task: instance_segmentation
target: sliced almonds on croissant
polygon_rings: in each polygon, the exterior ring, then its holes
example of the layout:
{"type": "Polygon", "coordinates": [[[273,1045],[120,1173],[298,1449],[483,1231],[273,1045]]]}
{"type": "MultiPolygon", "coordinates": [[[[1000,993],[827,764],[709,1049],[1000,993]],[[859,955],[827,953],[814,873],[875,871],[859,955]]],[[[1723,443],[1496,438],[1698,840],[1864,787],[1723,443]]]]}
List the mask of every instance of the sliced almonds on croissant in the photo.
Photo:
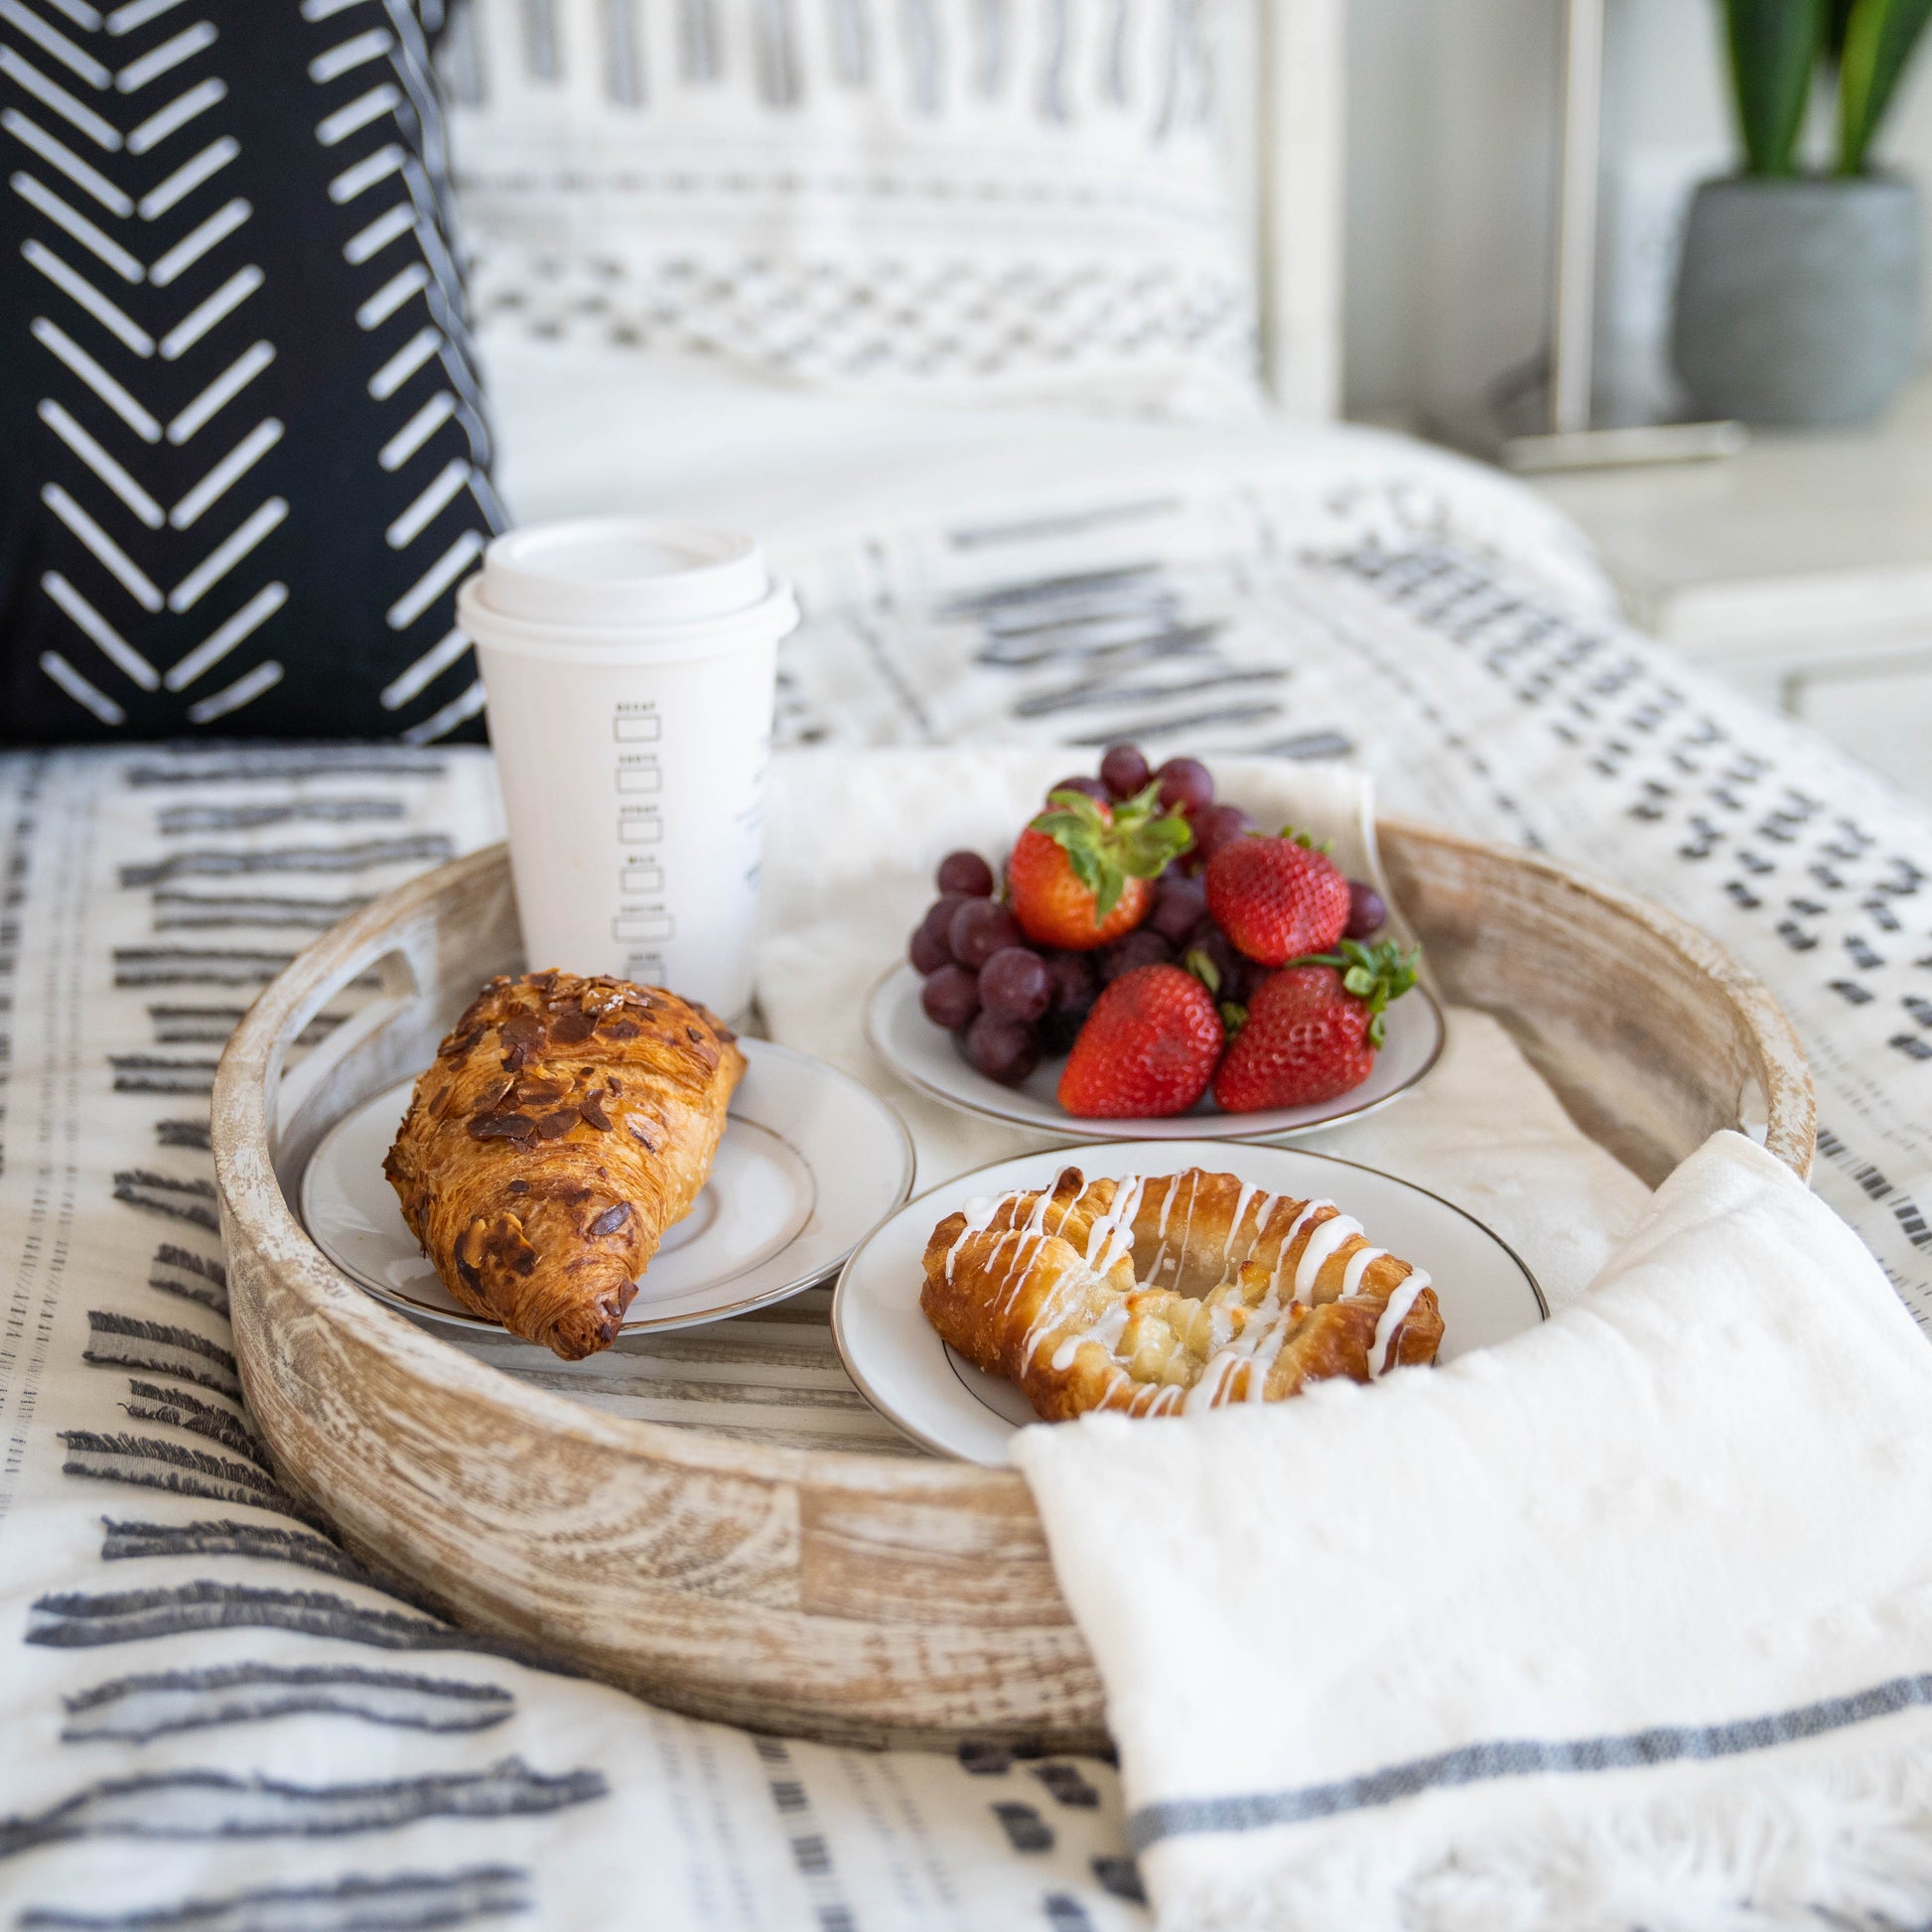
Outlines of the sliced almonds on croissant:
{"type": "Polygon", "coordinates": [[[1302,1201],[1196,1169],[1173,1175],[1088,1179],[1069,1166],[1051,1187],[973,1202],[936,1226],[925,1251],[921,1307],[939,1335],[980,1367],[1015,1381],[1046,1421],[1103,1408],[1148,1416],[1287,1398],[1313,1381],[1339,1376],[1369,1382],[1394,1366],[1433,1362],[1445,1328],[1429,1275],[1368,1242],[1360,1224],[1325,1200],[1302,1201]]]}
{"type": "Polygon", "coordinates": [[[421,1075],[383,1170],[400,1198],[405,1219],[451,1294],[468,1310],[575,1361],[611,1344],[664,1232],[690,1209],[705,1183],[745,1060],[732,1033],[707,1011],[661,989],[552,971],[489,981],[440,1045],[435,1063],[421,1075]]]}

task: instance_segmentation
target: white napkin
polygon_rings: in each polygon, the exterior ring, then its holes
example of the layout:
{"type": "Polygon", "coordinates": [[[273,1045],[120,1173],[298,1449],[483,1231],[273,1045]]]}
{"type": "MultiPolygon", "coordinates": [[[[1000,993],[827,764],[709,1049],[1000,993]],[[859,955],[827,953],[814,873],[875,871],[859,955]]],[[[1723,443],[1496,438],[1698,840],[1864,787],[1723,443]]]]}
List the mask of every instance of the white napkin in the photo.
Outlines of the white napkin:
{"type": "Polygon", "coordinates": [[[1932,1355],[1867,1251],[1786,1169],[1738,1134],[1720,1134],[1667,1180],[1637,1232],[1580,1304],[1506,1345],[1373,1385],[1327,1384],[1286,1405],[1143,1425],[1108,1416],[1024,1432],[1015,1452],[1044,1516],[1057,1573],[1105,1679],[1135,1840],[1163,1928],[1291,1927],[1297,1932],[1567,1932],[1923,1923],[1932,1887],[1932,1355]]]}
{"type": "MultiPolygon", "coordinates": [[[[1007,850],[1053,780],[1093,762],[1062,748],[788,753],[773,759],[768,802],[758,1000],[772,1037],[842,1065],[892,1100],[913,1131],[920,1191],[958,1173],[1065,1139],[998,1125],[926,1099],[897,1080],[865,1039],[863,1005],[878,977],[903,958],[907,935],[934,895],[931,871],[949,850],[967,846],[992,859],[1007,850]]],[[[1575,1297],[1633,1225],[1650,1196],[1643,1184],[1578,1130],[1499,1025],[1479,1013],[1455,1010],[1444,1058],[1418,1090],[1369,1118],[1296,1143],[1385,1169],[1433,1189],[1484,1220],[1526,1259],[1554,1307],[1575,1297]]],[[[1375,876],[1369,779],[1349,767],[1219,758],[1213,761],[1220,792],[1270,826],[1293,822],[1335,838],[1337,861],[1355,877],[1375,876]]]]}

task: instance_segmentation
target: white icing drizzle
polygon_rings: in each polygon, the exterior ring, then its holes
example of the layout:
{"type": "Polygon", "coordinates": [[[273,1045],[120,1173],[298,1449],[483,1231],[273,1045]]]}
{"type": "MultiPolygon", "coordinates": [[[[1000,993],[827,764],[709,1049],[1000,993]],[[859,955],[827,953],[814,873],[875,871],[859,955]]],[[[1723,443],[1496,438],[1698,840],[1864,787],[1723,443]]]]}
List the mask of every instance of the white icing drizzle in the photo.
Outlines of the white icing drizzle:
{"type": "Polygon", "coordinates": [[[1049,1364],[1055,1372],[1064,1372],[1073,1365],[1080,1347],[1088,1341],[1096,1342],[1111,1355],[1115,1352],[1129,1319],[1129,1311],[1123,1298],[1118,1304],[1103,1312],[1088,1330],[1067,1336],[1056,1346],[1049,1364]]]}
{"type": "Polygon", "coordinates": [[[944,1277],[949,1285],[953,1280],[955,1259],[966,1240],[985,1231],[1005,1203],[1016,1197],[1013,1193],[1000,1196],[975,1196],[966,1201],[963,1211],[964,1224],[960,1233],[947,1250],[944,1261],[944,1277]]]}
{"type": "MultiPolygon", "coordinates": [[[[1257,1233],[1264,1222],[1268,1208],[1272,1205],[1274,1197],[1253,1185],[1244,1183],[1237,1198],[1223,1245],[1222,1256],[1224,1273],[1229,1268],[1234,1248],[1240,1237],[1242,1224],[1251,1200],[1260,1194],[1260,1202],[1256,1212],[1256,1225],[1257,1233]]],[[[1252,1239],[1248,1245],[1251,1252],[1253,1244],[1252,1239]]]]}
{"type": "Polygon", "coordinates": [[[1431,1276],[1425,1271],[1416,1267],[1389,1299],[1378,1319],[1369,1355],[1368,1367],[1371,1380],[1379,1379],[1385,1372],[1386,1357],[1390,1346],[1396,1339],[1401,1324],[1407,1317],[1424,1289],[1431,1286],[1431,1276]]]}
{"type": "Polygon", "coordinates": [[[1295,1304],[1284,1310],[1272,1295],[1264,1306],[1274,1317],[1272,1324],[1261,1337],[1253,1350],[1249,1383],[1246,1393],[1248,1402],[1258,1403],[1265,1400],[1265,1386],[1269,1372],[1286,1343],[1295,1313],[1295,1304]]]}
{"type": "Polygon", "coordinates": [[[1366,1244],[1350,1257],[1344,1268],[1341,1295],[1343,1299],[1356,1297],[1367,1269],[1373,1262],[1386,1256],[1389,1251],[1366,1244]]]}
{"type": "Polygon", "coordinates": [[[1089,1232],[1085,1260],[1094,1271],[1104,1275],[1133,1251],[1133,1223],[1144,1193],[1145,1181],[1140,1175],[1116,1181],[1113,1206],[1094,1222],[1089,1232]]]}
{"type": "MultiPolygon", "coordinates": [[[[1178,1189],[1171,1184],[1165,1201],[1158,1231],[1160,1240],[1159,1250],[1144,1278],[1150,1286],[1159,1284],[1170,1259],[1169,1223],[1178,1189]]],[[[1198,1193],[1199,1175],[1197,1171],[1190,1173],[1187,1204],[1179,1236],[1183,1261],[1187,1250],[1195,1201],[1198,1193]]],[[[1174,1264],[1174,1273],[1177,1279],[1181,1263],[1178,1259],[1174,1264]]]]}
{"type": "MultiPolygon", "coordinates": [[[[1046,1218],[1054,1204],[1060,1184],[1070,1173],[1077,1175],[1077,1170],[1063,1169],[1056,1177],[1052,1188],[1039,1191],[1026,1222],[1014,1232],[1016,1248],[1005,1279],[1009,1290],[1005,1301],[1010,1305],[1025,1285],[1027,1268],[1033,1253],[1047,1239],[1046,1218]]],[[[1056,1290],[1044,1297],[1022,1345],[1030,1358],[1042,1331],[1050,1328],[1063,1296],[1075,1286],[1070,1279],[1062,1279],[1056,1290]]],[[[1067,1202],[1067,1211],[1085,1195],[1087,1186],[1085,1182],[1067,1202]]],[[[1063,1210],[1060,1224],[1063,1231],[1067,1214],[1063,1210]]]]}
{"type": "Polygon", "coordinates": [[[1180,1406],[1183,1414],[1197,1414],[1212,1407],[1244,1357],[1235,1348],[1229,1347],[1216,1354],[1205,1364],[1199,1377],[1180,1397],[1180,1406]]]}
{"type": "Polygon", "coordinates": [[[1314,1286],[1321,1267],[1350,1237],[1362,1235],[1364,1231],[1360,1223],[1346,1214],[1337,1213],[1312,1228],[1296,1270],[1295,1293],[1298,1298],[1306,1298],[1314,1286]]]}
{"type": "Polygon", "coordinates": [[[1163,1244],[1163,1253],[1165,1253],[1165,1243],[1168,1225],[1177,1189],[1171,1185],[1168,1189],[1164,1199],[1160,1220],[1158,1224],[1157,1233],[1163,1244]]]}
{"type": "Polygon", "coordinates": [[[1290,1264],[1291,1254],[1296,1236],[1321,1210],[1334,1208],[1335,1203],[1326,1199],[1313,1199],[1305,1203],[1284,1235],[1278,1253],[1269,1291],[1272,1296],[1279,1290],[1282,1273],[1290,1264]]]}

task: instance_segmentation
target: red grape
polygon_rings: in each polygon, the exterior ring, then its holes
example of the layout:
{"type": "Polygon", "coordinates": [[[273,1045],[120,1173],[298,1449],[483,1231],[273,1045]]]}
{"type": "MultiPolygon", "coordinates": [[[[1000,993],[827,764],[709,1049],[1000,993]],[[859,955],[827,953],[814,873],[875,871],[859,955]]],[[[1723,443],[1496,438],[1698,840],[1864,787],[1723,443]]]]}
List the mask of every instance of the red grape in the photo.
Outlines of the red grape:
{"type": "Polygon", "coordinates": [[[1190,816],[1205,809],[1214,800],[1213,778],[1203,763],[1190,758],[1176,758],[1167,761],[1153,774],[1160,784],[1160,803],[1167,809],[1177,807],[1190,816]]]}
{"type": "Polygon", "coordinates": [[[1363,883],[1349,881],[1349,910],[1343,936],[1353,939],[1365,939],[1380,929],[1387,919],[1386,903],[1378,892],[1363,883]]]}
{"type": "Polygon", "coordinates": [[[1098,995],[1093,956],[1088,952],[1054,950],[1045,954],[1043,959],[1053,986],[1053,1004],[1057,1010],[1076,1010],[1084,1014],[1098,995]]]}
{"type": "MultiPolygon", "coordinates": [[[[936,963],[944,963],[944,958],[950,958],[949,932],[952,916],[966,900],[962,895],[948,894],[941,896],[927,910],[914,935],[915,942],[922,936],[934,943],[945,956],[936,963]]],[[[918,966],[918,959],[908,949],[908,956],[913,956],[913,963],[918,966]]],[[[919,966],[921,973],[934,969],[929,967],[919,966]]]]}
{"type": "Polygon", "coordinates": [[[1194,846],[1185,857],[1197,871],[1223,846],[1255,830],[1255,820],[1246,812],[1231,803],[1212,804],[1193,818],[1194,846]]]}
{"type": "Polygon", "coordinates": [[[1183,940],[1206,912],[1204,886],[1198,881],[1177,873],[1163,875],[1158,885],[1151,912],[1146,924],[1170,941],[1175,943],[1183,940]]]}
{"type": "Polygon", "coordinates": [[[1039,1053],[1033,1028],[983,1012],[969,1027],[964,1043],[965,1056],[977,1071],[1003,1084],[1016,1085],[1025,1080],[1037,1064],[1039,1053]]]}
{"type": "Polygon", "coordinates": [[[935,1025],[950,1032],[969,1026],[981,1006],[976,974],[958,965],[947,965],[939,968],[927,978],[921,992],[921,1007],[927,1018],[935,1025]]]}
{"type": "Polygon", "coordinates": [[[979,992],[983,1010],[996,1017],[1028,1025],[1037,1020],[1047,1011],[1053,997],[1053,981],[1043,960],[1031,947],[1006,947],[992,955],[980,972],[979,992]]]}
{"type": "Polygon", "coordinates": [[[1102,803],[1113,803],[1113,795],[1100,779],[1083,775],[1077,775],[1061,779],[1048,788],[1048,798],[1054,791],[1071,790],[1082,793],[1102,803]]]}
{"type": "Polygon", "coordinates": [[[1053,988],[1052,1002],[1041,1026],[1041,1038],[1046,1050],[1057,1053],[1069,1050],[1095,1000],[1098,992],[1091,955],[1082,952],[1052,951],[1043,957],[1053,988]]]}
{"type": "Polygon", "coordinates": [[[950,953],[944,938],[930,931],[924,922],[912,932],[907,951],[908,960],[923,977],[950,963],[950,953]]]}
{"type": "Polygon", "coordinates": [[[960,965],[977,970],[996,952],[1005,947],[1025,944],[1025,935],[1013,913],[1005,906],[991,899],[971,898],[961,903],[953,913],[948,931],[949,946],[953,957],[960,965]]]}
{"type": "Polygon", "coordinates": [[[947,855],[937,868],[936,883],[942,894],[984,898],[992,896],[995,886],[994,871],[982,856],[972,851],[960,850],[947,855]]]}
{"type": "Polygon", "coordinates": [[[1123,973],[1145,965],[1170,963],[1173,957],[1173,947],[1158,932],[1145,925],[1099,949],[1097,964],[1102,984],[1109,984],[1123,973]]]}
{"type": "Polygon", "coordinates": [[[1146,787],[1151,774],[1147,759],[1138,747],[1123,743],[1108,747],[1099,765],[1100,778],[1116,799],[1127,799],[1146,787]]]}

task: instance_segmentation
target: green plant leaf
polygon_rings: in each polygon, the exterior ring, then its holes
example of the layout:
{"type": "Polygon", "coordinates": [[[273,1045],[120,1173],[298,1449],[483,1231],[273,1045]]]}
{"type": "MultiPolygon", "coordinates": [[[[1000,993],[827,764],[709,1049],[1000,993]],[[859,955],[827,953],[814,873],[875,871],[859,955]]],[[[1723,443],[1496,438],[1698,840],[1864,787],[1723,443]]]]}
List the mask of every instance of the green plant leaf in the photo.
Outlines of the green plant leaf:
{"type": "Polygon", "coordinates": [[[1840,121],[1840,173],[1850,176],[1865,172],[1871,143],[1932,14],[1932,0],[1852,0],[1847,18],[1839,77],[1840,121]]]}
{"type": "MultiPolygon", "coordinates": [[[[1826,43],[1831,0],[1725,0],[1725,23],[1735,110],[1750,175],[1784,177],[1793,174],[1796,143],[1805,117],[1814,69],[1826,43]]],[[[1867,0],[1856,0],[1854,15],[1867,0]]]]}

